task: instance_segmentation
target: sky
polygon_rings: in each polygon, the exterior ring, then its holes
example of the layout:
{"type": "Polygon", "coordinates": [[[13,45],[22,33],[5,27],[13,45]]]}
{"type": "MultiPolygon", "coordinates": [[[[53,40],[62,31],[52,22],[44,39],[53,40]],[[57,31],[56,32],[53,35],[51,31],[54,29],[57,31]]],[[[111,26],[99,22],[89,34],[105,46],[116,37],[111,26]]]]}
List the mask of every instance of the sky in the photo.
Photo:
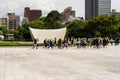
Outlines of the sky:
{"type": "MultiPolygon", "coordinates": [[[[64,11],[64,9],[71,6],[73,11],[74,9],[76,12],[76,16],[82,17],[80,16],[84,17],[85,13],[85,7],[84,3],[85,5],[84,1],[86,0],[0,0],[0,17],[6,17],[7,15],[7,13],[12,12],[13,12],[17,15],[18,15],[22,18],[24,14],[24,8],[26,7],[30,7],[30,9],[35,9],[42,10],[42,15],[45,16],[51,11],[54,10],[56,10],[60,12],[64,11]]],[[[116,9],[119,13],[120,11],[120,0],[111,0],[111,9],[116,9]]]]}

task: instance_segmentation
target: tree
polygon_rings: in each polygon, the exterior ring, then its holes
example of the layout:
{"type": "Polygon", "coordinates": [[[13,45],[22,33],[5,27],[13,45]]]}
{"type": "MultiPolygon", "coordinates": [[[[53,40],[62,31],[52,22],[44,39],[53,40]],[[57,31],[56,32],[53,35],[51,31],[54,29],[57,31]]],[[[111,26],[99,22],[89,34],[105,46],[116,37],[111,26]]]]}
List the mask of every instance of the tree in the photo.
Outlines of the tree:
{"type": "Polygon", "coordinates": [[[0,31],[2,31],[4,36],[6,35],[8,31],[6,27],[7,26],[0,26],[0,31]]]}
{"type": "Polygon", "coordinates": [[[56,29],[64,27],[63,26],[63,25],[60,20],[61,16],[59,12],[55,10],[54,10],[49,13],[48,14],[46,18],[45,19],[45,23],[48,29],[56,29]]]}
{"type": "Polygon", "coordinates": [[[31,37],[28,24],[24,24],[19,30],[19,32],[20,40],[24,40],[27,41],[31,40],[31,37]]]}
{"type": "Polygon", "coordinates": [[[66,23],[67,27],[67,32],[66,37],[72,37],[77,38],[82,36],[81,33],[82,35],[82,31],[84,28],[84,22],[81,20],[75,20],[69,23],[66,23]]]}
{"type": "Polygon", "coordinates": [[[38,29],[46,29],[47,28],[44,23],[44,18],[42,18],[42,19],[34,21],[31,22],[26,24],[22,25],[22,27],[20,27],[18,31],[19,31],[19,35],[22,41],[23,40],[27,40],[27,41],[32,39],[30,34],[29,27],[35,28],[38,29]]]}
{"type": "Polygon", "coordinates": [[[118,31],[116,30],[120,27],[118,26],[120,23],[120,19],[117,17],[113,15],[100,15],[102,16],[98,16],[94,18],[90,19],[87,21],[86,22],[85,28],[85,32],[89,31],[88,34],[90,34],[94,37],[95,36],[99,36],[97,35],[102,36],[108,36],[117,35],[115,31],[118,31]]]}

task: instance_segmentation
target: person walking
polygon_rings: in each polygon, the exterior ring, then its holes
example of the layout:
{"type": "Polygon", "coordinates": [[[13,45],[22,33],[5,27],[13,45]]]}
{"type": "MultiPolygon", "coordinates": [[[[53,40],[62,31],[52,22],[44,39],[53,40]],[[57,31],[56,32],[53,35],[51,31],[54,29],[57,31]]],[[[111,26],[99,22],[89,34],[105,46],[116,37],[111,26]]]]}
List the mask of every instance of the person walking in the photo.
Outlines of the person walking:
{"type": "Polygon", "coordinates": [[[33,39],[33,50],[34,48],[38,49],[37,39],[33,39]]]}

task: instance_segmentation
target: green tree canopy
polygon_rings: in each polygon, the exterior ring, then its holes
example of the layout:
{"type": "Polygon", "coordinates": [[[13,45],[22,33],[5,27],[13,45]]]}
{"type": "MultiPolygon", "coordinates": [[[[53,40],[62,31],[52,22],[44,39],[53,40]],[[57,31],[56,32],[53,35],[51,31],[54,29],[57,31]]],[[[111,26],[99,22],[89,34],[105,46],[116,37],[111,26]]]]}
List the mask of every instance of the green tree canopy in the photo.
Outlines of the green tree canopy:
{"type": "Polygon", "coordinates": [[[21,27],[19,29],[19,36],[20,34],[22,38],[26,40],[31,40],[30,32],[29,31],[29,27],[43,29],[55,29],[65,27],[67,27],[67,30],[66,37],[72,37],[76,38],[83,37],[88,37],[101,36],[105,37],[105,36],[109,37],[107,36],[120,36],[120,18],[117,17],[113,15],[104,15],[98,16],[94,18],[90,19],[86,21],[80,20],[75,20],[71,22],[68,22],[64,24],[62,24],[61,20],[60,22],[60,17],[61,17],[59,12],[55,10],[51,11],[46,17],[43,17],[36,21],[31,22],[27,24],[25,24],[21,27]]]}
{"type": "Polygon", "coordinates": [[[34,21],[31,22],[26,24],[22,25],[22,27],[20,27],[19,31],[19,35],[20,35],[22,39],[27,40],[31,40],[31,35],[30,34],[29,27],[40,29],[46,29],[46,26],[44,24],[43,17],[42,19],[34,21]]]}
{"type": "Polygon", "coordinates": [[[48,14],[45,19],[45,23],[48,29],[50,28],[51,29],[55,29],[64,27],[63,26],[63,24],[62,24],[60,19],[61,17],[60,13],[58,11],[54,10],[49,13],[48,14]]]}
{"type": "Polygon", "coordinates": [[[84,21],[80,20],[74,20],[74,21],[67,23],[66,22],[67,28],[67,32],[66,36],[68,37],[72,37],[77,38],[82,36],[82,31],[84,27],[84,21]]]}
{"type": "Polygon", "coordinates": [[[99,33],[99,36],[107,36],[118,35],[116,34],[116,30],[118,30],[118,29],[120,26],[119,27],[120,21],[120,19],[117,17],[113,15],[100,15],[102,16],[98,16],[94,18],[90,19],[86,22],[85,31],[85,32],[89,31],[88,34],[91,34],[94,38],[94,36],[98,36],[99,33]]]}
{"type": "Polygon", "coordinates": [[[4,36],[5,36],[5,35],[8,31],[6,27],[7,26],[0,26],[0,31],[2,31],[4,36]]]}

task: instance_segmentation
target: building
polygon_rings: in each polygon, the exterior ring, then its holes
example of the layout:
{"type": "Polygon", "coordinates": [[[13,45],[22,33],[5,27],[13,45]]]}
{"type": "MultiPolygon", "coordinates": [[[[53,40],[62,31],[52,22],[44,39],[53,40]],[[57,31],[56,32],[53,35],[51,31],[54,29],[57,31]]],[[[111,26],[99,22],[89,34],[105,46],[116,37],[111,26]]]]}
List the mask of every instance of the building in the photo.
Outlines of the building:
{"type": "Polygon", "coordinates": [[[7,27],[8,26],[7,22],[8,24],[8,19],[6,18],[0,18],[0,26],[3,26],[7,27]]]}
{"type": "Polygon", "coordinates": [[[16,29],[20,27],[20,16],[16,15],[16,29]]]}
{"type": "Polygon", "coordinates": [[[8,19],[9,17],[8,24],[8,30],[16,30],[20,25],[20,17],[16,15],[14,14],[16,13],[8,13],[8,19]]]}
{"type": "Polygon", "coordinates": [[[115,15],[120,18],[120,12],[117,12],[116,9],[112,9],[112,10],[111,14],[115,15]]]}
{"type": "MultiPolygon", "coordinates": [[[[8,19],[6,18],[0,18],[0,27],[6,27],[7,29],[8,23],[8,19]]],[[[0,31],[0,40],[4,40],[4,35],[3,31],[0,31]]]]}
{"type": "Polygon", "coordinates": [[[61,20],[62,18],[62,22],[68,22],[70,16],[71,16],[75,17],[76,15],[75,16],[75,12],[76,11],[72,10],[72,7],[68,7],[65,9],[64,10],[61,14],[62,16],[61,20]]]}
{"type": "Polygon", "coordinates": [[[22,21],[22,25],[28,23],[29,23],[29,21],[27,17],[24,17],[22,21]]]}
{"type": "Polygon", "coordinates": [[[29,22],[37,20],[42,16],[42,11],[40,10],[30,10],[30,8],[29,7],[25,7],[24,12],[24,17],[27,17],[29,21],[29,22]]]}
{"type": "Polygon", "coordinates": [[[100,16],[98,15],[110,14],[111,10],[111,0],[85,0],[85,19],[87,20],[93,17],[100,16]]]}

